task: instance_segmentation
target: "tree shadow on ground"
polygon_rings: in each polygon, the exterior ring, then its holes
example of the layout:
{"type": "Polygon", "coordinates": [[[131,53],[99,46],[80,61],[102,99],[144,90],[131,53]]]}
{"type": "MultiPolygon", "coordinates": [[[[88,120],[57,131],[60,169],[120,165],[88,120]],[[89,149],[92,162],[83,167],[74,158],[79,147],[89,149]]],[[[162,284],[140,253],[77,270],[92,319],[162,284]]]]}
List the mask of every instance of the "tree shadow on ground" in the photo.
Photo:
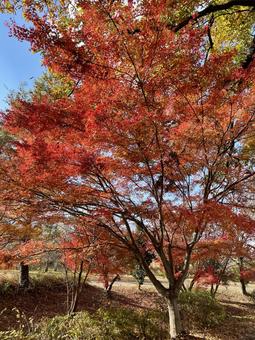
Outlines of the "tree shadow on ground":
{"type": "MultiPolygon", "coordinates": [[[[57,315],[66,315],[66,288],[64,284],[56,284],[50,287],[42,287],[38,286],[31,289],[23,290],[17,288],[5,294],[1,294],[0,303],[0,312],[3,311],[0,320],[0,330],[5,330],[19,326],[19,318],[16,316],[21,313],[25,322],[32,318],[36,321],[46,317],[53,317],[57,315]]],[[[78,311],[85,310],[92,312],[96,310],[102,306],[105,294],[102,288],[95,287],[87,285],[81,295],[78,307],[78,311]]]]}
{"type": "MultiPolygon", "coordinates": [[[[38,285],[27,290],[22,290],[14,286],[7,292],[0,292],[0,312],[4,310],[0,317],[0,330],[6,330],[19,327],[19,320],[16,316],[18,310],[23,313],[27,322],[31,316],[36,322],[43,318],[47,317],[51,318],[57,315],[65,315],[66,311],[66,288],[64,283],[57,282],[46,286],[42,286],[38,285]]],[[[159,297],[156,292],[146,290],[142,291],[135,289],[124,288],[120,285],[116,285],[113,289],[111,299],[108,298],[105,290],[96,286],[86,285],[81,295],[78,306],[78,311],[87,311],[92,313],[101,308],[113,307],[112,308],[124,307],[136,310],[160,310],[166,312],[166,305],[163,299],[159,297]]],[[[220,301],[225,305],[227,316],[226,320],[223,325],[210,330],[202,329],[193,332],[180,338],[184,340],[203,339],[207,340],[214,338],[225,340],[254,340],[255,328],[255,305],[249,302],[229,301],[224,299],[220,301]]]]}
{"type": "MultiPolygon", "coordinates": [[[[17,314],[21,314],[25,323],[29,322],[29,318],[33,318],[34,321],[38,321],[43,318],[66,314],[66,288],[64,283],[56,283],[46,287],[38,285],[26,290],[14,286],[7,292],[0,294],[0,312],[3,311],[0,318],[0,330],[7,330],[11,328],[18,328],[20,319],[17,314]]],[[[147,310],[154,309],[157,305],[158,295],[154,292],[142,292],[134,290],[130,291],[121,289],[112,291],[111,298],[108,298],[105,289],[89,285],[86,284],[79,299],[77,311],[87,311],[92,313],[100,308],[115,307],[125,307],[133,309],[147,310]]]]}
{"type": "Polygon", "coordinates": [[[246,302],[232,301],[222,300],[220,301],[224,304],[227,315],[227,317],[223,325],[212,330],[210,333],[222,340],[255,340],[255,308],[254,304],[246,302]]]}
{"type": "Polygon", "coordinates": [[[251,299],[251,302],[247,302],[233,301],[223,300],[222,298],[221,303],[228,305],[234,305],[245,308],[245,309],[249,308],[247,309],[254,309],[255,311],[255,300],[254,303],[251,299]]]}

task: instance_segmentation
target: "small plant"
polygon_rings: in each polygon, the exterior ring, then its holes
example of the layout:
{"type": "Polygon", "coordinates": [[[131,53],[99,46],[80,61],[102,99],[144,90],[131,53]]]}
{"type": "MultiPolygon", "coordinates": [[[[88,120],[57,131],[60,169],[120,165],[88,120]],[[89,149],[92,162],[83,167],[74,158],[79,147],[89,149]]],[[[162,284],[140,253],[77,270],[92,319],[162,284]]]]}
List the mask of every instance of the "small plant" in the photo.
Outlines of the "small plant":
{"type": "Polygon", "coordinates": [[[16,340],[25,339],[23,340],[27,339],[24,334],[23,331],[19,330],[9,330],[11,331],[0,332],[0,339],[3,340],[16,340]]]}
{"type": "Polygon", "coordinates": [[[67,316],[57,316],[53,318],[44,320],[36,326],[34,330],[28,334],[28,339],[42,339],[53,340],[68,339],[72,339],[68,337],[68,332],[70,328],[70,316],[66,315],[67,316]]]}
{"type": "Polygon", "coordinates": [[[133,276],[136,280],[137,281],[139,290],[141,290],[141,286],[144,284],[144,280],[146,275],[146,273],[143,267],[139,264],[137,264],[134,269],[132,273],[133,276]]]}
{"type": "Polygon", "coordinates": [[[11,283],[7,281],[3,281],[2,283],[1,281],[0,288],[0,294],[4,295],[10,293],[14,291],[14,285],[11,283]]]}
{"type": "Polygon", "coordinates": [[[119,308],[117,309],[99,310],[96,314],[96,318],[100,325],[101,331],[101,335],[100,339],[128,339],[163,339],[167,338],[167,334],[166,330],[162,321],[168,321],[161,312],[157,311],[135,311],[130,309],[124,308],[119,308]]]}
{"type": "Polygon", "coordinates": [[[226,316],[225,310],[223,306],[218,303],[210,294],[208,291],[198,290],[193,292],[185,291],[180,294],[179,303],[180,301],[182,315],[192,324],[199,327],[212,327],[216,326],[220,324],[225,320],[226,316]]]}

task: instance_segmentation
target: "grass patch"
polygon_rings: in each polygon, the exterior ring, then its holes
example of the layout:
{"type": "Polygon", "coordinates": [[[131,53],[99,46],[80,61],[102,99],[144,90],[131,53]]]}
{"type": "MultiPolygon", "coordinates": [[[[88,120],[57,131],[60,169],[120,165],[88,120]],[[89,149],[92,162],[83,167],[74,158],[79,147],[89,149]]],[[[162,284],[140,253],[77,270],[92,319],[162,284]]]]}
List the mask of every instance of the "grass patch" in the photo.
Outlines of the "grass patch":
{"type": "Polygon", "coordinates": [[[149,340],[158,339],[167,339],[167,334],[165,326],[166,322],[162,322],[162,314],[157,311],[136,311],[125,308],[114,309],[110,308],[108,309],[99,309],[96,313],[90,314],[87,312],[80,312],[72,316],[59,316],[49,319],[45,319],[35,325],[32,319],[26,320],[25,316],[18,314],[16,315],[24,322],[21,322],[19,329],[4,332],[0,332],[0,338],[4,340],[20,339],[29,340],[56,340],[60,339],[73,340],[108,340],[121,339],[125,340],[138,339],[145,339],[149,340]]]}
{"type": "Polygon", "coordinates": [[[212,298],[209,292],[204,290],[197,290],[193,292],[187,291],[181,293],[179,300],[181,306],[181,310],[184,320],[188,320],[188,322],[196,327],[201,328],[211,328],[220,325],[224,322],[226,318],[226,314],[225,309],[216,299],[212,298]]]}

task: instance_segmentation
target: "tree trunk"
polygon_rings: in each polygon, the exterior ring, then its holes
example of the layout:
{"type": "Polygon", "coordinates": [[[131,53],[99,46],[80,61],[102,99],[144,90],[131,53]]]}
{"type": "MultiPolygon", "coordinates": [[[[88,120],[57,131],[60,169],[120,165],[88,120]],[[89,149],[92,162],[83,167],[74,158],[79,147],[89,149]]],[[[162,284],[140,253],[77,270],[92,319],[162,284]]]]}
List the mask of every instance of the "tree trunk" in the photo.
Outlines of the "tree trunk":
{"type": "Polygon", "coordinates": [[[194,286],[196,281],[193,279],[195,278],[193,278],[190,283],[190,284],[188,288],[189,291],[192,291],[193,287],[194,286]]]}
{"type": "Polygon", "coordinates": [[[168,305],[169,323],[169,329],[170,339],[177,339],[177,337],[181,334],[182,330],[182,328],[180,314],[177,298],[175,297],[170,297],[167,301],[168,305]]]}
{"type": "Polygon", "coordinates": [[[72,299],[70,308],[69,309],[68,314],[71,315],[75,313],[76,313],[78,304],[78,300],[79,294],[78,289],[76,288],[73,299],[72,299]]]}
{"type": "Polygon", "coordinates": [[[240,278],[240,281],[243,295],[248,296],[249,295],[246,288],[246,284],[244,279],[240,278]]]}
{"type": "Polygon", "coordinates": [[[113,279],[107,289],[107,297],[111,298],[109,297],[111,297],[111,293],[113,285],[115,282],[120,280],[120,277],[118,273],[113,279]]]}
{"type": "Polygon", "coordinates": [[[49,262],[47,259],[45,266],[44,272],[48,272],[49,266],[49,262]]]}
{"type": "Polygon", "coordinates": [[[213,298],[215,296],[214,289],[214,285],[212,284],[211,283],[210,294],[213,298]]]}
{"type": "Polygon", "coordinates": [[[183,284],[181,288],[181,292],[182,291],[186,292],[187,290],[187,289],[184,283],[183,284]]]}
{"type": "Polygon", "coordinates": [[[56,272],[58,269],[58,262],[55,262],[54,265],[54,271],[56,272]]]}
{"type": "Polygon", "coordinates": [[[246,287],[246,283],[244,279],[243,279],[241,274],[243,269],[244,269],[244,257],[239,257],[239,264],[238,262],[239,268],[239,282],[240,280],[243,295],[247,296],[250,294],[247,291],[246,287]]]}
{"type": "Polygon", "coordinates": [[[24,264],[24,262],[21,262],[20,265],[20,287],[24,288],[28,288],[29,286],[29,266],[24,264]]]}
{"type": "Polygon", "coordinates": [[[73,286],[73,291],[71,305],[69,311],[69,313],[70,315],[76,312],[78,304],[78,300],[82,289],[81,284],[82,275],[83,271],[83,265],[84,261],[82,260],[80,264],[79,273],[78,278],[76,283],[76,278],[74,279],[73,286]]]}

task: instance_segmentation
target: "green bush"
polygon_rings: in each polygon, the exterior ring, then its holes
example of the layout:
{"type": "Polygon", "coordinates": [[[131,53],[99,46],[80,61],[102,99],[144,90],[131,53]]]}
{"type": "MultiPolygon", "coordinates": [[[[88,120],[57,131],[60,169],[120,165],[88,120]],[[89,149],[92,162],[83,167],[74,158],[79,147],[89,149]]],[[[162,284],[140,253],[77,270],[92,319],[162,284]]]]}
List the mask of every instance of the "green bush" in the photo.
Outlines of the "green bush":
{"type": "Polygon", "coordinates": [[[15,286],[11,283],[7,281],[2,281],[0,285],[0,293],[1,295],[5,295],[11,293],[15,291],[15,286]]]}
{"type": "Polygon", "coordinates": [[[51,319],[45,319],[26,332],[25,327],[15,331],[0,332],[0,339],[7,340],[17,339],[30,340],[84,340],[105,340],[124,339],[122,340],[141,339],[155,340],[158,339],[167,339],[167,334],[164,328],[162,328],[162,316],[160,312],[154,311],[139,312],[124,308],[110,309],[105,310],[101,309],[92,315],[87,312],[82,312],[78,313],[73,316],[57,316],[51,319]]]}
{"type": "Polygon", "coordinates": [[[226,316],[225,310],[223,306],[218,303],[210,294],[208,291],[198,290],[193,292],[187,291],[181,293],[179,300],[181,307],[181,312],[184,320],[188,320],[192,324],[199,327],[213,327],[221,324],[225,320],[226,316]]]}
{"type": "MultiPolygon", "coordinates": [[[[31,318],[27,319],[23,314],[16,310],[19,329],[5,332],[0,332],[0,340],[15,340],[17,339],[28,340],[113,340],[117,339],[126,340],[144,339],[148,340],[167,339],[168,321],[167,309],[164,303],[164,308],[160,310],[147,311],[136,311],[129,308],[118,308],[100,309],[93,314],[86,312],[80,312],[72,316],[59,316],[49,319],[45,319],[40,322],[35,324],[31,318]]],[[[224,321],[226,315],[223,307],[214,299],[210,295],[207,291],[200,291],[190,292],[186,291],[181,294],[179,300],[181,309],[182,317],[188,329],[192,326],[198,328],[207,328],[219,325],[224,321]]]]}
{"type": "Polygon", "coordinates": [[[128,309],[120,308],[119,309],[99,310],[97,313],[97,318],[98,322],[102,322],[102,328],[101,339],[160,339],[160,336],[166,335],[165,330],[162,326],[162,313],[158,311],[146,311],[140,312],[128,309]]]}

